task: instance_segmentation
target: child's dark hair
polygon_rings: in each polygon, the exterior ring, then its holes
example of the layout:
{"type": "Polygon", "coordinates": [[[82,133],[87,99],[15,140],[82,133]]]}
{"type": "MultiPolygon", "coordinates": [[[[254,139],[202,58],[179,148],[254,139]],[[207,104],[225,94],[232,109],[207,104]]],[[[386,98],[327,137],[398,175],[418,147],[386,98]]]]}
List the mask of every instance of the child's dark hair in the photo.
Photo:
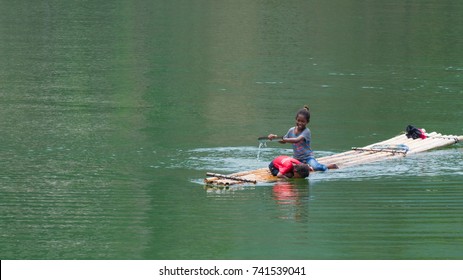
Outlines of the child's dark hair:
{"type": "Polygon", "coordinates": [[[302,115],[307,121],[308,124],[310,121],[310,113],[308,105],[304,105],[304,108],[300,109],[298,112],[297,111],[296,118],[300,115],[302,115]]]}
{"type": "Polygon", "coordinates": [[[302,178],[304,178],[308,177],[310,172],[309,167],[307,164],[298,164],[294,166],[294,171],[298,173],[302,178]]]}

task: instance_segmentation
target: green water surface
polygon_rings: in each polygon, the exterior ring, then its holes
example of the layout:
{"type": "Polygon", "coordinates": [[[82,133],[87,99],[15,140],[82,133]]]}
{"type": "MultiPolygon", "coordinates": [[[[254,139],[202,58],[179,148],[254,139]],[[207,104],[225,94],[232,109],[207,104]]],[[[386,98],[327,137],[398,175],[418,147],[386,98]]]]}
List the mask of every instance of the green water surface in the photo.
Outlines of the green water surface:
{"type": "Polygon", "coordinates": [[[271,142],[258,157],[257,137],[271,133],[284,134],[294,123],[295,112],[305,104],[311,106],[313,147],[319,157],[384,140],[402,132],[408,124],[447,134],[463,135],[463,2],[455,0],[367,1],[344,0],[244,1],[208,0],[176,1],[29,1],[0,1],[0,259],[463,259],[463,149],[461,144],[401,159],[312,175],[311,179],[233,188],[229,190],[205,190],[202,181],[206,172],[229,173],[264,167],[278,154],[291,154],[290,146],[271,142]]]}

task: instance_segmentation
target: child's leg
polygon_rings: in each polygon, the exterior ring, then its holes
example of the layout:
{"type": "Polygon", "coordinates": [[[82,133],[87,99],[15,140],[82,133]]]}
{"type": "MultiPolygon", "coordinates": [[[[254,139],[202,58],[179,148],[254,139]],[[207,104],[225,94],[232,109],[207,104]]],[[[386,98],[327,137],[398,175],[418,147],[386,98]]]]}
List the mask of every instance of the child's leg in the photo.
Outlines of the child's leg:
{"type": "Polygon", "coordinates": [[[329,168],[327,166],[319,163],[315,158],[312,157],[307,160],[307,164],[311,166],[315,171],[325,171],[329,168]]]}

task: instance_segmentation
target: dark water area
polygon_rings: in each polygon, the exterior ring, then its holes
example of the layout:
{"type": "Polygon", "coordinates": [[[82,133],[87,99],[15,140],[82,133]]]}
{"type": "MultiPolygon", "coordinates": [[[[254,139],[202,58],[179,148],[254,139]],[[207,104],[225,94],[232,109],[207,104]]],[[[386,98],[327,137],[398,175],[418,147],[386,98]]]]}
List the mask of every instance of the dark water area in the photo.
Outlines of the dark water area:
{"type": "Polygon", "coordinates": [[[223,190],[206,190],[202,182],[206,172],[229,173],[264,167],[278,154],[291,154],[290,146],[272,143],[259,151],[257,137],[271,133],[284,134],[294,123],[295,112],[307,103],[312,110],[310,126],[316,157],[320,157],[381,141],[401,133],[409,123],[446,134],[463,135],[463,2],[455,1],[133,1],[0,1],[0,195],[0,259],[463,259],[463,150],[461,144],[395,160],[310,175],[308,180],[241,186],[223,190]]]}

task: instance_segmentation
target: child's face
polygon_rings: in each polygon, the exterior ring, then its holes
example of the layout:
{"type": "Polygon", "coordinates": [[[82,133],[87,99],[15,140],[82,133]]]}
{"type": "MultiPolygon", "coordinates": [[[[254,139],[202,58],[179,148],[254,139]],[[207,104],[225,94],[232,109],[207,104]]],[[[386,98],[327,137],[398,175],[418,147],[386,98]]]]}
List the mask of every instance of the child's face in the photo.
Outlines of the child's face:
{"type": "Polygon", "coordinates": [[[296,119],[296,126],[298,129],[299,130],[304,130],[306,128],[307,122],[306,118],[304,116],[300,115],[298,115],[296,119]]]}

